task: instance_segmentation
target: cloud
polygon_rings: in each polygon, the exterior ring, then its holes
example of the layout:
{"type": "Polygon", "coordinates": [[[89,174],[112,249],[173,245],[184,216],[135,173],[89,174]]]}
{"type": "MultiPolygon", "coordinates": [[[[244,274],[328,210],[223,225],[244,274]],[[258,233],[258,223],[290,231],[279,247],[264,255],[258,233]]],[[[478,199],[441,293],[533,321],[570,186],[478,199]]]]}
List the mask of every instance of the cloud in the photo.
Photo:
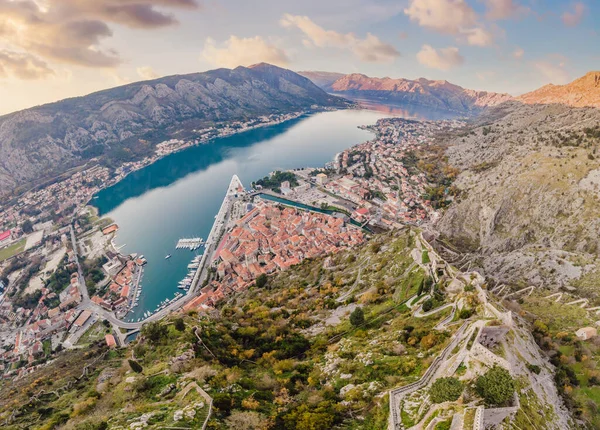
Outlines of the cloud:
{"type": "Polygon", "coordinates": [[[118,53],[102,46],[102,42],[113,35],[111,24],[137,29],[151,29],[176,24],[176,19],[164,10],[198,8],[198,0],[42,0],[0,0],[0,43],[16,51],[22,51],[43,61],[101,68],[113,68],[122,62],[118,53]]]}
{"type": "Polygon", "coordinates": [[[513,0],[485,0],[486,6],[487,7],[486,18],[490,20],[499,20],[513,18],[519,15],[526,14],[529,10],[528,8],[520,5],[513,0]]]}
{"type": "Polygon", "coordinates": [[[488,31],[479,23],[477,14],[465,0],[410,0],[409,8],[404,9],[404,13],[413,21],[421,26],[440,33],[456,36],[460,40],[466,41],[469,45],[482,46],[489,46],[493,41],[492,34],[488,31]]]}
{"type": "Polygon", "coordinates": [[[569,12],[567,11],[563,13],[562,18],[563,23],[567,26],[572,26],[570,27],[577,26],[582,20],[584,14],[586,10],[586,6],[581,2],[576,2],[573,8],[573,12],[569,12]]]}
{"type": "Polygon", "coordinates": [[[54,73],[43,60],[42,61],[35,57],[25,53],[20,53],[4,50],[0,52],[0,77],[6,77],[10,76],[25,80],[33,80],[47,77],[53,75],[54,73]]]}
{"type": "Polygon", "coordinates": [[[464,36],[468,44],[474,46],[478,46],[483,47],[491,45],[493,42],[493,37],[491,33],[487,31],[480,27],[476,27],[471,29],[463,31],[464,36]]]}
{"type": "Polygon", "coordinates": [[[282,66],[289,64],[289,60],[285,51],[265,41],[262,37],[258,36],[251,38],[241,38],[233,35],[219,47],[213,39],[207,38],[205,42],[202,57],[211,64],[215,66],[232,68],[241,65],[246,66],[261,62],[265,62],[282,66]]]}
{"type": "Polygon", "coordinates": [[[314,23],[308,16],[296,16],[289,14],[285,14],[280,21],[281,25],[287,28],[297,28],[304,33],[306,37],[303,41],[304,46],[315,46],[320,48],[324,48],[328,47],[333,48],[350,50],[356,57],[365,62],[380,63],[390,63],[401,55],[394,46],[383,42],[375,35],[368,33],[363,40],[352,33],[341,33],[331,30],[327,30],[314,23]]]}
{"type": "Polygon", "coordinates": [[[520,47],[516,49],[515,50],[513,53],[513,57],[516,59],[522,59],[525,53],[525,51],[521,48],[520,47]]]}
{"type": "Polygon", "coordinates": [[[570,75],[565,69],[565,62],[560,62],[559,64],[555,64],[554,62],[543,60],[532,62],[532,64],[535,70],[542,76],[544,81],[549,83],[561,85],[561,84],[565,84],[571,81],[570,75]]]}
{"type": "Polygon", "coordinates": [[[421,50],[417,54],[417,60],[423,65],[429,68],[437,69],[445,71],[458,66],[464,63],[464,57],[459,53],[459,49],[455,47],[442,48],[437,50],[429,45],[423,45],[421,50]]]}
{"type": "Polygon", "coordinates": [[[137,67],[136,71],[139,77],[140,77],[145,80],[151,80],[159,78],[161,76],[151,67],[147,66],[137,67]]]}

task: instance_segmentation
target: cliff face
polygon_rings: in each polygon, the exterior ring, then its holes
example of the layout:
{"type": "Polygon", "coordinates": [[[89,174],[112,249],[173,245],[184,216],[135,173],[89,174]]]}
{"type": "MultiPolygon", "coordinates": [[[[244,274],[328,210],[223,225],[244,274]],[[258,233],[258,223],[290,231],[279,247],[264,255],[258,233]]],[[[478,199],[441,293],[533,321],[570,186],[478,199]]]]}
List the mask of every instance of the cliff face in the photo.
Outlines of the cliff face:
{"type": "Polygon", "coordinates": [[[327,91],[342,95],[369,97],[388,102],[413,104],[436,109],[467,113],[477,111],[483,108],[497,105],[513,99],[511,95],[466,89],[446,81],[434,81],[421,78],[416,80],[384,78],[375,78],[360,74],[339,75],[322,72],[300,72],[327,91]]]}
{"type": "Polygon", "coordinates": [[[600,107],[600,71],[594,71],[566,85],[556,85],[550,84],[532,92],[522,95],[517,99],[523,102],[530,104],[550,104],[555,103],[564,104],[575,107],[600,107]]]}
{"type": "Polygon", "coordinates": [[[274,113],[284,113],[308,108],[312,105],[342,107],[348,103],[342,99],[329,95],[305,78],[291,71],[266,64],[260,64],[247,68],[219,69],[201,73],[165,77],[150,81],[136,83],[99,92],[82,97],[64,100],[0,117],[0,195],[6,194],[18,186],[33,182],[42,177],[62,173],[70,167],[83,163],[90,158],[131,141],[169,138],[176,129],[189,128],[222,121],[233,120],[274,113]]]}

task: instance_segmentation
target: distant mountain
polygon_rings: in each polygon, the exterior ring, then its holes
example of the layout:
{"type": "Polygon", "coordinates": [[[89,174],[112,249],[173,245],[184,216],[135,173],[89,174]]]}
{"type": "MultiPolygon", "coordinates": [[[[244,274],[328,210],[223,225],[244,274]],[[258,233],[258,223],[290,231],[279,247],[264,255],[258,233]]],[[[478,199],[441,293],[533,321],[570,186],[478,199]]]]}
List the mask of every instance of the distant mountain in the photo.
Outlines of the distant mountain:
{"type": "Polygon", "coordinates": [[[201,73],[171,76],[131,84],[32,108],[0,117],[0,195],[8,194],[17,188],[64,172],[94,157],[106,158],[110,154],[118,159],[141,157],[152,152],[154,143],[176,136],[185,136],[185,132],[203,126],[226,121],[251,118],[266,114],[291,112],[306,109],[314,105],[322,107],[344,107],[349,104],[346,100],[328,94],[307,79],[291,71],[262,63],[249,67],[238,67],[234,69],[218,69],[201,73]]]}
{"type": "Polygon", "coordinates": [[[297,73],[309,79],[318,86],[323,89],[327,91],[331,91],[331,85],[337,80],[346,76],[346,74],[333,72],[311,71],[301,71],[297,73]]]}
{"type": "Polygon", "coordinates": [[[436,109],[467,113],[479,111],[483,108],[496,105],[513,99],[511,95],[482,91],[477,91],[463,88],[445,81],[435,81],[422,78],[417,80],[384,78],[375,78],[360,74],[341,75],[336,73],[322,72],[298,72],[302,75],[310,79],[326,91],[344,96],[372,98],[385,102],[404,103],[428,107],[436,109]]]}
{"type": "Polygon", "coordinates": [[[557,103],[564,104],[575,107],[600,107],[600,71],[594,71],[588,73],[582,77],[566,85],[556,85],[550,84],[542,87],[536,90],[518,97],[518,100],[522,101],[528,104],[553,104],[557,103]]]}

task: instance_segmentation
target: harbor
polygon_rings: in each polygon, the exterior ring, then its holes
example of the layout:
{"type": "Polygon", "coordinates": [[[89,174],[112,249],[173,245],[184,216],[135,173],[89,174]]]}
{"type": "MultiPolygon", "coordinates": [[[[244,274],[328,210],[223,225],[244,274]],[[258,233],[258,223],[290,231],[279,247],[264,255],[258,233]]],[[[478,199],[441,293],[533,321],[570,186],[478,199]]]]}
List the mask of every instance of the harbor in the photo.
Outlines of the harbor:
{"type": "Polygon", "coordinates": [[[178,243],[177,241],[176,249],[188,249],[192,251],[194,251],[204,245],[204,240],[200,237],[196,237],[198,238],[185,238],[179,239],[178,243]]]}
{"type": "MultiPolygon", "coordinates": [[[[154,309],[148,310],[136,318],[129,321],[141,324],[147,321],[161,318],[168,313],[179,309],[192,300],[198,295],[200,287],[208,275],[208,268],[213,260],[215,250],[229,223],[229,217],[233,204],[237,199],[245,194],[245,190],[239,178],[235,174],[231,180],[225,196],[215,219],[211,230],[205,243],[199,238],[183,239],[185,246],[175,249],[190,249],[201,243],[205,246],[205,251],[200,255],[195,255],[187,266],[187,275],[177,283],[177,287],[180,291],[175,292],[174,296],[164,299],[158,303],[154,309]]],[[[140,281],[143,269],[140,265],[136,282],[136,286],[130,304],[129,312],[131,312],[138,306],[142,288],[140,281]]]]}

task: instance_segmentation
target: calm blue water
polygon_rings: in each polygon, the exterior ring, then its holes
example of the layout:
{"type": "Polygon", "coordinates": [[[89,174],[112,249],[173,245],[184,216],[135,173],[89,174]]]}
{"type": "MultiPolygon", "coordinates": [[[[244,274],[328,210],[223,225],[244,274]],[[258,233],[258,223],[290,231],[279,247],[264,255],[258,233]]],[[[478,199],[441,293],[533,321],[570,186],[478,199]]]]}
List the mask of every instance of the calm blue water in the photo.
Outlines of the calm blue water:
{"type": "MultiPolygon", "coordinates": [[[[100,192],[92,202],[99,209],[100,215],[112,218],[120,227],[115,241],[117,245],[127,244],[120,252],[143,254],[148,260],[142,282],[143,292],[135,314],[129,314],[129,319],[137,319],[147,310],[153,310],[163,299],[172,297],[178,290],[177,283],[187,274],[187,267],[194,254],[188,250],[175,250],[176,241],[182,237],[207,237],[233,174],[237,174],[245,186],[275,170],[309,166],[319,167],[330,161],[336,153],[371,138],[372,134],[356,127],[375,123],[377,119],[390,115],[372,110],[348,110],[343,111],[318,113],[281,124],[254,130],[221,139],[172,154],[141,170],[134,172],[115,185],[100,192]],[[166,254],[172,254],[171,259],[165,260],[166,254]]],[[[409,111],[406,116],[423,117],[422,112],[409,111]]],[[[440,118],[440,114],[432,113],[428,119],[440,118]]]]}

